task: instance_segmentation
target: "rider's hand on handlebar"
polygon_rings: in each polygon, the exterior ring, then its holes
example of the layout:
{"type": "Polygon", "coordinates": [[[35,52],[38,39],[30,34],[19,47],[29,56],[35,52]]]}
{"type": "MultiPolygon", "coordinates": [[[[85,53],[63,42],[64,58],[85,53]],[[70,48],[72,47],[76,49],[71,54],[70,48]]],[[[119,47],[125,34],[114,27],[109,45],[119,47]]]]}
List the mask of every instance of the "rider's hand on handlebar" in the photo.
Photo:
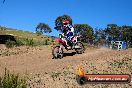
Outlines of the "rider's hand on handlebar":
{"type": "Polygon", "coordinates": [[[64,37],[64,33],[62,33],[63,38],[64,37]]]}

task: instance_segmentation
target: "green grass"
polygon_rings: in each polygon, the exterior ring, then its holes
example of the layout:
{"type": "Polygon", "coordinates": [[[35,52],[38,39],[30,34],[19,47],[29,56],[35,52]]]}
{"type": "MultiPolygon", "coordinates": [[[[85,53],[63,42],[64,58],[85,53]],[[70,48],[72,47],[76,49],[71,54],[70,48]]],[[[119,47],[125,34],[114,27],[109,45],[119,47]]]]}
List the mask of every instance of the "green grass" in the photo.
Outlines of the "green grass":
{"type": "Polygon", "coordinates": [[[5,44],[7,48],[11,48],[15,46],[16,44],[16,42],[15,41],[7,40],[5,44]]]}
{"type": "Polygon", "coordinates": [[[25,31],[15,29],[3,27],[0,26],[0,34],[12,35],[13,36],[16,38],[16,42],[8,40],[6,43],[6,46],[9,48],[16,46],[26,45],[33,46],[42,45],[46,45],[53,44],[54,43],[54,39],[44,35],[38,35],[38,33],[36,33],[25,31]]]}
{"type": "Polygon", "coordinates": [[[12,48],[18,46],[27,45],[28,46],[32,46],[45,45],[50,45],[52,43],[46,39],[44,40],[38,41],[40,40],[36,40],[25,38],[21,39],[23,38],[19,39],[16,39],[16,43],[15,41],[7,40],[5,44],[7,48],[12,48]]]}
{"type": "Polygon", "coordinates": [[[11,74],[5,67],[5,70],[4,75],[0,77],[0,88],[27,88],[26,80],[25,79],[20,77],[17,73],[17,75],[15,74],[11,74]]]}
{"type": "Polygon", "coordinates": [[[41,35],[38,36],[36,33],[25,31],[14,29],[10,28],[0,27],[0,34],[5,34],[10,35],[10,34],[14,36],[16,36],[20,38],[27,38],[39,40],[47,38],[47,36],[41,35]]]}

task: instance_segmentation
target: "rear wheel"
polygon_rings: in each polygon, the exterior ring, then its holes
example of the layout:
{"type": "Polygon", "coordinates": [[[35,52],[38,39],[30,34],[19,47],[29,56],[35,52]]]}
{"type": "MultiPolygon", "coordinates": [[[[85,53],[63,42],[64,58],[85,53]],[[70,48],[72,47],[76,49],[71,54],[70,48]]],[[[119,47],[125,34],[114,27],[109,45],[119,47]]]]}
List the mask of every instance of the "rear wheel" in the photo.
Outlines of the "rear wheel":
{"type": "Polygon", "coordinates": [[[85,49],[84,45],[82,44],[84,43],[78,42],[75,44],[75,50],[77,54],[81,54],[84,53],[85,49]],[[76,47],[77,47],[77,48],[76,49],[76,47]]]}
{"type": "Polygon", "coordinates": [[[53,59],[56,59],[61,58],[59,59],[63,58],[63,47],[62,49],[60,45],[58,45],[54,47],[52,51],[53,59]]]}

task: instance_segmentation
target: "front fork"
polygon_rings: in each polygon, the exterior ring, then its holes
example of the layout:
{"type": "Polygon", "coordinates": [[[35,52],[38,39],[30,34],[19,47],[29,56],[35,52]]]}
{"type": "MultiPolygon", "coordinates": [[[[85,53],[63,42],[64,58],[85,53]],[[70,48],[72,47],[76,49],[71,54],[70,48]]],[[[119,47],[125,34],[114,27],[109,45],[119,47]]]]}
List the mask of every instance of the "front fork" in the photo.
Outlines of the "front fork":
{"type": "Polygon", "coordinates": [[[59,53],[63,53],[62,50],[63,48],[61,44],[58,46],[60,46],[59,49],[59,53]]]}

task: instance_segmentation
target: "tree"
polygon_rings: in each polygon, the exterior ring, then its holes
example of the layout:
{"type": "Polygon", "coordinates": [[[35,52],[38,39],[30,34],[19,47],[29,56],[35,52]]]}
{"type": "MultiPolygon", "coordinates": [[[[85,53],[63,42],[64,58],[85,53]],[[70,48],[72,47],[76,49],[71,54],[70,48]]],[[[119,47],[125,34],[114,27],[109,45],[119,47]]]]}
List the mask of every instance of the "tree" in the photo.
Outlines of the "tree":
{"type": "Polygon", "coordinates": [[[104,30],[107,35],[108,37],[109,35],[109,41],[113,40],[124,41],[128,42],[131,46],[132,44],[132,26],[122,25],[124,26],[118,26],[115,24],[109,24],[108,23],[107,28],[104,29],[104,30]]]}
{"type": "Polygon", "coordinates": [[[123,25],[125,26],[121,26],[122,34],[122,39],[126,41],[127,42],[132,46],[132,26],[123,25]]]}
{"type": "Polygon", "coordinates": [[[112,40],[121,40],[122,35],[121,37],[121,31],[120,27],[116,24],[109,24],[108,23],[107,28],[104,29],[106,30],[104,30],[106,34],[110,37],[111,37],[112,40]]]}
{"type": "Polygon", "coordinates": [[[63,30],[63,23],[62,25],[63,20],[69,20],[69,21],[72,26],[72,21],[71,17],[67,15],[62,15],[64,16],[58,16],[55,21],[55,29],[61,31],[63,30]]]}
{"type": "Polygon", "coordinates": [[[94,36],[94,44],[97,45],[103,45],[107,43],[108,43],[107,40],[108,37],[103,29],[97,29],[96,27],[95,31],[96,29],[94,36]]]}
{"type": "Polygon", "coordinates": [[[52,32],[52,30],[49,26],[48,24],[43,23],[39,23],[36,28],[36,33],[43,34],[44,33],[48,33],[52,32]]]}
{"type": "Polygon", "coordinates": [[[117,24],[109,24],[108,23],[107,28],[112,29],[116,29],[118,27],[117,24]]]}
{"type": "Polygon", "coordinates": [[[75,32],[75,34],[78,34],[82,36],[82,40],[83,42],[87,42],[87,43],[93,40],[93,28],[87,24],[75,24],[74,26],[75,32]]]}

